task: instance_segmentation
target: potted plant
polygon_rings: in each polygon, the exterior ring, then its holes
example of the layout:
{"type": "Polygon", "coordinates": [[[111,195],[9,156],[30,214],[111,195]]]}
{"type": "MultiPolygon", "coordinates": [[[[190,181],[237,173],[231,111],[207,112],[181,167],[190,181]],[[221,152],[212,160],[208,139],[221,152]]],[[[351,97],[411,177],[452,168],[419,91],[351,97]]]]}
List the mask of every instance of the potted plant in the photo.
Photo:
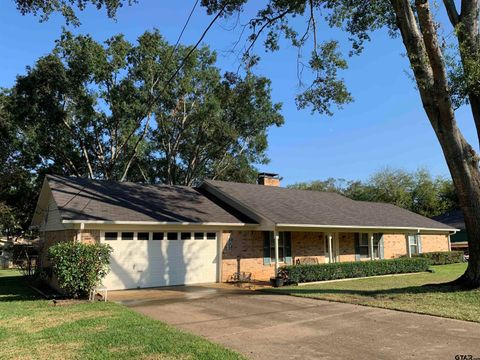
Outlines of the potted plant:
{"type": "Polygon", "coordinates": [[[270,278],[270,282],[273,287],[280,287],[285,285],[287,279],[287,275],[285,271],[283,270],[279,270],[276,276],[270,278]]]}

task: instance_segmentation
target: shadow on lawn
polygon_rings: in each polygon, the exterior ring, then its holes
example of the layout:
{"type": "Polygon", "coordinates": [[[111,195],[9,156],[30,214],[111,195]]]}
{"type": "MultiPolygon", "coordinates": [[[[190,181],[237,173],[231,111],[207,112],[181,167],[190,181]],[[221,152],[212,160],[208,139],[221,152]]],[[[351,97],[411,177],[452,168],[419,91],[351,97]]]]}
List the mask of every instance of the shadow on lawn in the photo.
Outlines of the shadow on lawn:
{"type": "MultiPolygon", "coordinates": [[[[323,288],[310,289],[306,288],[292,288],[287,290],[290,295],[304,295],[306,296],[311,295],[336,294],[355,295],[372,297],[404,294],[406,295],[411,294],[444,293],[449,293],[469,291],[462,287],[446,283],[444,284],[429,284],[418,286],[412,286],[408,287],[374,290],[345,289],[323,288]]],[[[281,289],[280,292],[284,292],[281,289]]]]}
{"type": "Polygon", "coordinates": [[[40,296],[32,289],[27,285],[27,279],[22,276],[7,276],[3,277],[0,277],[0,302],[23,301],[40,299],[40,296]]]}

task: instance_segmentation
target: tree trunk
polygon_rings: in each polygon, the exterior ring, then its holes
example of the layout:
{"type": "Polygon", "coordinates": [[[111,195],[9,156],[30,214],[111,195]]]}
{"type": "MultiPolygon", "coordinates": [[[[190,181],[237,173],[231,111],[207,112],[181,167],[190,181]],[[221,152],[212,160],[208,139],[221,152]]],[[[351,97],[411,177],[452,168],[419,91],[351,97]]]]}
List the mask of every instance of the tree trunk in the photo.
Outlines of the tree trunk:
{"type": "Polygon", "coordinates": [[[459,197],[460,205],[464,213],[467,232],[469,240],[470,260],[466,272],[457,282],[463,285],[474,288],[480,287],[480,173],[478,165],[478,156],[472,147],[466,141],[457,125],[449,91],[444,59],[438,43],[435,24],[431,15],[428,0],[415,0],[417,18],[408,0],[390,0],[396,15],[397,23],[409,58],[425,111],[439,141],[459,197]]]}

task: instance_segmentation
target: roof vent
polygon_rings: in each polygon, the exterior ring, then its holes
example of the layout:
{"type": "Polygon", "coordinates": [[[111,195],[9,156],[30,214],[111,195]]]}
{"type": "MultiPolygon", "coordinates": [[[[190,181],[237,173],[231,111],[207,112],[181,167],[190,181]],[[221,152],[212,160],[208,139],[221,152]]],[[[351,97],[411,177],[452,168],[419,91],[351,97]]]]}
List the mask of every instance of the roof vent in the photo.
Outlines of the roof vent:
{"type": "Polygon", "coordinates": [[[257,181],[259,185],[272,186],[279,187],[280,185],[280,178],[278,174],[274,173],[269,173],[263,172],[258,174],[258,179],[257,181]]]}

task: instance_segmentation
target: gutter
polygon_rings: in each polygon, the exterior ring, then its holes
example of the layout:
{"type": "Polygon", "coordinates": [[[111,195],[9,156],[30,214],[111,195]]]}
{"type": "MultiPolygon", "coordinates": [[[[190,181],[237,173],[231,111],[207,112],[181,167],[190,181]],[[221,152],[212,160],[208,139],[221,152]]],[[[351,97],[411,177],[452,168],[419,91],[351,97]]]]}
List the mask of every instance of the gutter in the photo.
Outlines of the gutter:
{"type": "Polygon", "coordinates": [[[328,229],[352,229],[373,230],[377,229],[380,230],[405,230],[414,231],[418,233],[421,231],[453,232],[452,231],[456,233],[460,229],[444,228],[446,229],[438,228],[430,228],[408,227],[380,226],[367,226],[345,225],[328,225],[306,224],[276,224],[277,227],[302,228],[328,229]]]}
{"type": "Polygon", "coordinates": [[[122,225],[142,225],[183,226],[191,225],[192,226],[230,226],[238,227],[251,226],[255,226],[259,224],[235,223],[209,222],[169,222],[147,221],[123,221],[101,220],[62,220],[62,224],[80,224],[81,227],[83,224],[87,224],[122,225]]]}

